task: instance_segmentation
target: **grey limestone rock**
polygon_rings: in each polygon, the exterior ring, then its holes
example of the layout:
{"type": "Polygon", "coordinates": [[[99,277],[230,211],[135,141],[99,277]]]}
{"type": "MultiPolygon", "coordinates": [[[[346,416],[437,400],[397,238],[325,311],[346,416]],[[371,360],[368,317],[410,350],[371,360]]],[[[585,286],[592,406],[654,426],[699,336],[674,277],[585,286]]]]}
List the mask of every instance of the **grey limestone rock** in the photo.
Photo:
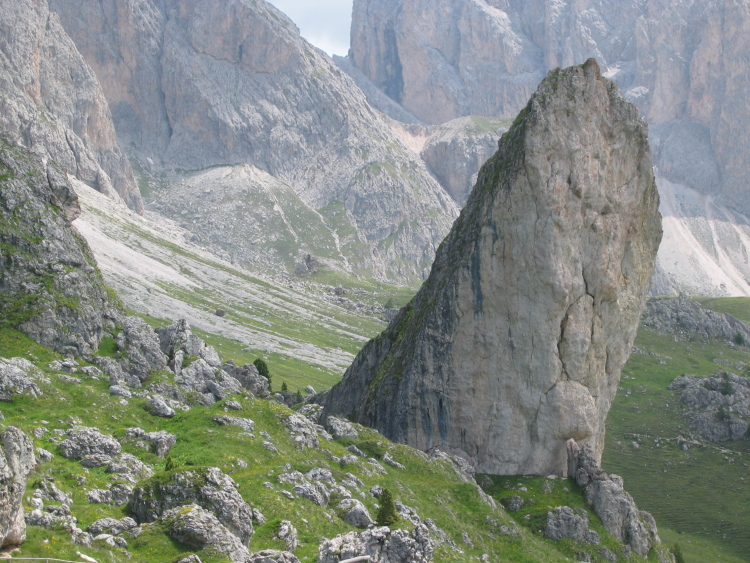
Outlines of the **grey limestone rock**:
{"type": "MultiPolygon", "coordinates": [[[[17,328],[42,345],[64,354],[89,355],[98,348],[101,339],[123,315],[106,288],[93,256],[85,241],[70,225],[80,212],[76,196],[65,175],[52,161],[44,162],[21,146],[12,146],[0,137],[0,239],[6,259],[0,272],[0,313],[17,328]]],[[[0,12],[6,11],[5,3],[0,12]]]]}
{"type": "Polygon", "coordinates": [[[291,553],[285,551],[273,550],[264,550],[259,552],[250,554],[248,558],[245,559],[245,563],[299,563],[299,559],[291,553]]]}
{"type": "Polygon", "coordinates": [[[158,395],[155,395],[146,402],[146,407],[150,413],[154,416],[165,418],[173,418],[176,414],[175,410],[170,407],[162,397],[158,395]]]}
{"type": "Polygon", "coordinates": [[[351,423],[341,418],[334,416],[328,416],[326,419],[326,429],[330,432],[334,439],[347,438],[358,438],[359,434],[358,432],[351,423]]]}
{"type": "Polygon", "coordinates": [[[729,314],[719,313],[705,308],[698,302],[693,300],[685,294],[681,294],[678,298],[652,298],[648,300],[642,318],[642,323],[646,326],[665,332],[683,337],[689,334],[706,337],[736,340],[739,333],[741,342],[750,343],[750,325],[729,314]]]}
{"type": "Polygon", "coordinates": [[[361,501],[349,498],[351,499],[345,499],[338,503],[337,509],[342,512],[342,519],[347,523],[355,527],[363,529],[367,528],[373,524],[374,522],[366,507],[361,501]]]}
{"type": "Polygon", "coordinates": [[[296,413],[289,416],[285,419],[285,423],[298,449],[312,448],[319,449],[318,433],[313,423],[307,418],[296,413]]]}
{"type": "Polygon", "coordinates": [[[750,112],[742,101],[750,90],[745,61],[739,69],[732,57],[747,50],[750,25],[750,8],[744,3],[640,0],[550,3],[546,0],[532,0],[522,3],[475,0],[358,0],[354,2],[349,63],[402,107],[427,123],[441,123],[466,115],[512,117],[523,108],[532,91],[549,70],[581,63],[594,56],[654,127],[657,164],[665,178],[688,185],[704,193],[722,194],[747,209],[748,192],[747,169],[738,163],[747,161],[750,112]]]}
{"type": "Polygon", "coordinates": [[[126,429],[126,438],[129,440],[138,440],[147,442],[151,446],[151,450],[159,457],[165,457],[176,443],[177,439],[176,435],[165,431],[147,432],[140,428],[135,427],[126,429]]]}
{"type": "Polygon", "coordinates": [[[125,517],[119,520],[112,518],[104,518],[96,521],[89,525],[86,531],[95,536],[103,533],[107,533],[115,536],[137,527],[139,525],[131,518],[125,517]]]}
{"type": "Polygon", "coordinates": [[[284,541],[286,548],[288,552],[294,552],[297,548],[299,544],[298,533],[291,521],[285,520],[280,522],[275,537],[283,541],[284,541]]]}
{"type": "Polygon", "coordinates": [[[153,329],[140,318],[135,316],[125,318],[123,330],[117,336],[118,351],[126,358],[120,361],[124,371],[136,377],[142,382],[151,370],[164,370],[167,366],[167,358],[160,348],[159,340],[153,329]]]}
{"type": "Polygon", "coordinates": [[[171,509],[192,504],[197,504],[213,512],[222,524],[246,546],[253,533],[252,519],[253,515],[252,508],[244,501],[237,490],[237,484],[218,468],[209,468],[204,470],[189,470],[174,472],[166,482],[148,482],[136,488],[130,505],[131,514],[140,523],[155,521],[171,509]]]}
{"type": "Polygon", "coordinates": [[[392,321],[386,331],[365,346],[339,384],[317,398],[326,411],[374,427],[389,438],[425,450],[440,447],[469,461],[478,471],[495,474],[564,474],[567,466],[566,441],[570,438],[591,443],[597,456],[602,454],[605,420],[634,339],[661,237],[661,223],[647,127],[614,83],[602,76],[595,60],[549,74],[500,143],[499,151],[484,167],[464,210],[439,250],[430,276],[413,300],[392,321]]]}
{"type": "Polygon", "coordinates": [[[234,563],[244,563],[249,558],[249,553],[245,544],[222,524],[213,513],[195,504],[183,507],[174,508],[165,512],[161,519],[167,527],[167,534],[174,539],[193,548],[200,549],[209,548],[214,551],[229,558],[234,563]]]}
{"type": "Polygon", "coordinates": [[[225,416],[214,416],[213,419],[214,421],[223,426],[228,425],[233,425],[237,426],[241,428],[247,432],[253,432],[255,426],[255,422],[250,419],[246,418],[235,417],[225,416]]]}
{"type": "Polygon", "coordinates": [[[369,556],[372,563],[428,563],[432,562],[433,549],[428,528],[421,523],[410,532],[404,529],[393,531],[386,527],[379,527],[371,528],[360,533],[352,532],[322,541],[319,547],[319,563],[335,563],[346,559],[364,556],[369,556]]]}
{"type": "Polygon", "coordinates": [[[61,442],[58,446],[61,455],[69,459],[81,460],[87,456],[100,455],[112,457],[118,455],[121,451],[121,445],[113,436],[102,434],[97,428],[83,427],[79,427],[68,431],[66,439],[61,442]]]}
{"type": "Polygon", "coordinates": [[[747,435],[750,417],[750,378],[738,376],[728,372],[719,372],[711,376],[705,377],[682,375],[676,378],[667,389],[681,392],[681,402],[687,406],[690,423],[702,437],[713,442],[736,441],[747,435]]]}
{"type": "Polygon", "coordinates": [[[28,394],[34,397],[44,394],[36,382],[42,382],[49,383],[49,379],[37,368],[30,362],[23,358],[0,358],[0,401],[11,401],[13,395],[28,394]]]}
{"type": "Polygon", "coordinates": [[[108,463],[106,469],[106,473],[114,475],[127,476],[134,482],[149,478],[154,474],[152,468],[131,454],[125,453],[121,453],[113,460],[108,463]]]}
{"type": "Polygon", "coordinates": [[[129,163],[118,146],[109,107],[98,80],[60,24],[59,16],[49,11],[47,3],[30,0],[4,2],[0,9],[0,35],[6,39],[0,47],[0,88],[4,94],[0,102],[0,132],[14,143],[23,144],[42,159],[53,161],[64,170],[100,192],[125,201],[134,211],[143,212],[143,203],[129,163]]]}
{"type": "Polygon", "coordinates": [[[2,430],[0,434],[0,547],[20,545],[26,539],[26,525],[22,503],[28,477],[36,464],[33,445],[29,437],[16,427],[11,426],[2,430]]]}
{"type": "Polygon", "coordinates": [[[290,272],[310,254],[345,270],[365,268],[378,277],[418,279],[425,275],[440,239],[445,235],[457,212],[455,204],[432,177],[415,152],[409,150],[350,79],[329,58],[302,39],[293,23],[270,3],[233,0],[223,9],[198,0],[182,0],[167,3],[154,0],[115,0],[105,6],[97,0],[51,0],[50,5],[97,75],[108,77],[102,82],[120,138],[136,147],[136,157],[145,164],[150,157],[156,170],[201,170],[181,184],[177,180],[160,198],[164,213],[181,221],[183,209],[195,217],[194,230],[213,245],[227,250],[238,263],[270,257],[290,272]],[[296,198],[288,209],[317,234],[302,237],[299,223],[290,229],[278,210],[296,198]],[[279,252],[275,247],[277,236],[299,248],[299,253],[279,252]],[[241,220],[232,212],[239,200],[245,204],[241,220]],[[256,240],[263,249],[258,257],[247,241],[256,240]],[[214,86],[229,80],[235,85],[230,92],[214,86]],[[206,197],[206,185],[215,190],[206,197]],[[335,244],[340,233],[342,245],[335,244]]]}
{"type": "Polygon", "coordinates": [[[579,509],[575,511],[568,506],[561,506],[554,509],[548,513],[546,527],[544,532],[544,536],[553,540],[569,539],[599,545],[601,542],[599,535],[594,531],[588,528],[588,516],[585,510],[579,509]]]}
{"type": "Polygon", "coordinates": [[[652,548],[660,543],[655,521],[649,513],[639,510],[633,498],[624,490],[622,478],[616,475],[609,475],[600,467],[590,443],[582,447],[573,440],[567,443],[569,474],[575,475],[579,486],[585,486],[584,493],[587,502],[601,520],[608,532],[638,555],[646,557],[652,548]]]}
{"type": "Polygon", "coordinates": [[[88,501],[92,504],[107,504],[115,506],[123,506],[131,502],[133,495],[133,488],[123,483],[114,484],[110,489],[96,489],[86,492],[88,501]]]}

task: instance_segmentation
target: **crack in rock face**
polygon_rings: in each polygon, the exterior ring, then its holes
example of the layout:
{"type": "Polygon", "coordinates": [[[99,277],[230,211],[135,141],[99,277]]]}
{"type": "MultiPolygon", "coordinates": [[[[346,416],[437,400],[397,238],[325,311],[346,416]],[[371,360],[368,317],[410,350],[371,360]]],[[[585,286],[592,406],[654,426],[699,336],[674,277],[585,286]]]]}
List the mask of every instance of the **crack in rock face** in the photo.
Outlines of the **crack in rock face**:
{"type": "Polygon", "coordinates": [[[430,276],[413,300],[397,315],[385,332],[366,345],[338,385],[318,398],[329,414],[341,415],[376,428],[391,439],[423,449],[439,448],[468,459],[479,472],[495,474],[567,474],[566,441],[571,438],[588,445],[599,459],[604,443],[604,424],[637,329],[662,232],[647,126],[614,83],[602,76],[598,65],[592,58],[583,65],[550,72],[499,144],[499,152],[486,163],[463,211],[439,250],[430,276]]]}

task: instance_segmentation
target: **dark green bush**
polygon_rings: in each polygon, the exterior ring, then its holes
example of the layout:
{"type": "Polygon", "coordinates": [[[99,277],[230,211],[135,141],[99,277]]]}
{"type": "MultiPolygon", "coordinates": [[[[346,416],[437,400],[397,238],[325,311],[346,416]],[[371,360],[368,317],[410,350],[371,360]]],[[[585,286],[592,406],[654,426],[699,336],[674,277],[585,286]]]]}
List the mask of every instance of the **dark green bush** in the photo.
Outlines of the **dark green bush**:
{"type": "Polygon", "coordinates": [[[675,558],[675,563],[686,563],[686,561],[682,552],[681,548],[679,544],[675,544],[671,549],[671,553],[675,558]]]}

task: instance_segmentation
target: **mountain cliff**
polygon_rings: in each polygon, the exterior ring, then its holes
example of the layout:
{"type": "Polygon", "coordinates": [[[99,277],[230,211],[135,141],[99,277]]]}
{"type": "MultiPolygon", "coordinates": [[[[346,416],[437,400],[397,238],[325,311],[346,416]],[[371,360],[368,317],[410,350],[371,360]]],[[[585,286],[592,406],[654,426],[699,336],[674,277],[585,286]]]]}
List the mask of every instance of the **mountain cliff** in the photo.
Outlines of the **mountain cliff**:
{"type": "Polygon", "coordinates": [[[601,76],[596,61],[590,60],[584,66],[551,72],[501,141],[497,154],[483,167],[478,181],[452,231],[440,247],[430,276],[417,295],[378,337],[367,344],[339,383],[320,399],[328,413],[344,415],[376,428],[390,438],[422,449],[441,448],[470,460],[480,472],[496,474],[567,474],[566,441],[571,438],[591,446],[594,457],[601,457],[604,439],[604,422],[633,342],[661,236],[661,225],[646,124],[639,118],[636,108],[622,97],[616,84],[601,76]]]}
{"type": "Polygon", "coordinates": [[[109,108],[98,80],[63,29],[56,14],[50,12],[45,1],[31,0],[15,0],[0,5],[0,132],[9,140],[23,144],[41,156],[55,161],[69,173],[101,192],[125,201],[134,211],[142,212],[143,204],[129,163],[118,147],[109,108]]]}
{"type": "MultiPolygon", "coordinates": [[[[337,237],[350,240],[336,249],[295,244],[285,262],[298,262],[310,254],[352,265],[350,270],[381,278],[412,280],[426,275],[436,248],[458,213],[455,205],[422,163],[368,104],[360,89],[326,56],[306,42],[286,16],[264,1],[228,0],[218,10],[215,4],[189,0],[165,3],[157,0],[51,0],[50,5],[103,83],[119,137],[147,172],[170,174],[165,186],[179,194],[180,173],[218,166],[251,165],[290,186],[307,207],[304,213],[327,228],[325,243],[337,237]]],[[[217,210],[190,203],[193,216],[186,226],[199,234],[213,228],[209,223],[217,210]]],[[[250,243],[243,231],[230,229],[222,233],[234,247],[250,243]]],[[[231,189],[239,200],[246,189],[257,192],[257,186],[239,179],[231,189]]],[[[212,186],[210,177],[200,180],[207,190],[212,186]]],[[[176,212],[169,205],[163,212],[176,212]]],[[[273,215],[273,207],[263,209],[273,215]]]]}
{"type": "Polygon", "coordinates": [[[65,175],[54,163],[45,164],[22,146],[12,146],[0,138],[0,242],[3,258],[0,268],[0,300],[1,326],[19,329],[44,346],[65,354],[86,355],[96,351],[105,332],[114,332],[115,323],[122,317],[119,301],[109,294],[87,244],[70,224],[80,213],[78,200],[65,175]]]}
{"type": "Polygon", "coordinates": [[[750,295],[745,255],[750,251],[746,238],[750,200],[748,163],[750,142],[750,77],[746,54],[750,35],[750,5],[739,0],[671,0],[580,1],[454,0],[355,0],[348,65],[419,119],[433,124],[468,115],[512,117],[525,105],[529,95],[548,70],[597,58],[605,75],[614,80],[649,123],[658,185],[668,206],[663,209],[670,254],[661,256],[654,291],[667,294],[685,291],[702,295],[750,295]]]}

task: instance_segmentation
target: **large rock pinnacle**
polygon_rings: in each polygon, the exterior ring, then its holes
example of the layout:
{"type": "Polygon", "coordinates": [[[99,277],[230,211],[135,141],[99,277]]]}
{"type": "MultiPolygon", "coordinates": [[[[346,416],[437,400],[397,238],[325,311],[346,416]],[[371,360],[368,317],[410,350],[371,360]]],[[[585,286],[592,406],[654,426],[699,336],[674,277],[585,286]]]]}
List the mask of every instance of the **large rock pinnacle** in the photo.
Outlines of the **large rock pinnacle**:
{"type": "Polygon", "coordinates": [[[661,236],[661,221],[646,124],[614,83],[603,77],[593,58],[581,66],[550,72],[500,143],[498,152],[484,167],[463,212],[439,250],[429,278],[409,305],[392,321],[387,330],[364,347],[340,383],[321,398],[327,413],[344,415],[382,431],[387,437],[425,450],[436,447],[467,457],[480,472],[499,474],[565,474],[567,470],[566,440],[589,444],[598,459],[604,443],[605,420],[635,336],[661,236]]]}

